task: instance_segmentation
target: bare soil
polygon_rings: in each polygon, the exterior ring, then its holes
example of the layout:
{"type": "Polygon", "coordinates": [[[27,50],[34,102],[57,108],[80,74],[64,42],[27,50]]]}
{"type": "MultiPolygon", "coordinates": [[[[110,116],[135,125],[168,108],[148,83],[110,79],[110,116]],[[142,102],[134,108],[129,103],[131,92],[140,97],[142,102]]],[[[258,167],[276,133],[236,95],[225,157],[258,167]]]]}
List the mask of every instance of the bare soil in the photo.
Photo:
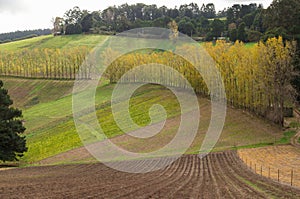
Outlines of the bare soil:
{"type": "MultiPolygon", "coordinates": [[[[0,198],[131,198],[214,198],[300,198],[300,189],[295,188],[275,182],[271,180],[253,173],[241,160],[235,151],[225,151],[227,152],[213,153],[201,159],[196,155],[190,155],[184,156],[166,168],[154,172],[143,174],[134,174],[121,172],[111,169],[100,163],[94,164],[82,164],[32,167],[0,171],[0,198]]],[[[138,160],[134,164],[147,164],[147,161],[154,161],[152,160],[138,160]]]]}

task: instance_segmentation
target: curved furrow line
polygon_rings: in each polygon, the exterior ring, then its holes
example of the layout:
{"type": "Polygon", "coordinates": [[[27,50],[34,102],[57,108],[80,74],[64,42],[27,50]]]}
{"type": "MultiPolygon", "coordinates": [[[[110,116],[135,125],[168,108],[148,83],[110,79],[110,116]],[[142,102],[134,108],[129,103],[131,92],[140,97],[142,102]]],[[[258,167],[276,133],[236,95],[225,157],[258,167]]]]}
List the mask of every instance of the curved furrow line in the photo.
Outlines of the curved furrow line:
{"type": "Polygon", "coordinates": [[[155,176],[148,174],[134,174],[124,173],[119,171],[113,170],[115,169],[110,169],[110,171],[115,173],[114,177],[116,176],[120,176],[120,178],[124,177],[126,178],[126,182],[124,183],[119,183],[115,181],[112,182],[114,183],[107,184],[103,186],[97,188],[97,192],[94,193],[97,193],[93,196],[98,197],[109,197],[109,195],[119,191],[121,189],[128,189],[133,186],[138,186],[141,184],[137,181],[141,180],[145,180],[150,181],[157,179],[157,177],[163,176],[164,175],[169,172],[170,165],[168,166],[162,170],[158,171],[160,172],[155,172],[156,175],[155,176]]]}
{"type": "Polygon", "coordinates": [[[182,169],[178,170],[178,172],[172,174],[172,175],[168,180],[164,180],[157,184],[156,184],[155,188],[150,190],[140,196],[146,197],[157,198],[166,198],[166,196],[168,197],[170,193],[171,193],[169,189],[171,188],[171,190],[174,189],[175,185],[178,181],[180,179],[187,173],[189,173],[190,168],[189,165],[189,158],[183,157],[179,159],[182,165],[182,169]]]}
{"type": "Polygon", "coordinates": [[[202,171],[203,175],[202,174],[203,178],[201,179],[203,179],[201,184],[200,185],[199,190],[197,199],[198,198],[212,198],[211,195],[211,193],[207,191],[210,183],[208,182],[211,180],[208,172],[208,165],[207,156],[206,156],[200,160],[202,161],[200,162],[203,162],[203,167],[202,171]]]}
{"type": "Polygon", "coordinates": [[[202,160],[207,162],[210,168],[208,172],[211,172],[210,179],[213,183],[209,184],[212,185],[214,185],[216,182],[217,186],[215,187],[217,187],[214,191],[217,195],[217,197],[224,197],[224,194],[222,192],[223,187],[226,185],[223,180],[220,180],[220,177],[218,172],[220,171],[216,170],[216,164],[215,166],[217,159],[215,158],[215,154],[208,154],[206,159],[202,159],[202,160]]]}
{"type": "Polygon", "coordinates": [[[177,191],[173,193],[175,199],[176,198],[184,198],[184,193],[189,193],[190,198],[197,198],[196,192],[195,194],[194,191],[197,190],[199,191],[199,189],[198,189],[200,185],[198,183],[203,179],[200,179],[201,174],[202,170],[202,162],[200,158],[196,155],[194,155],[193,157],[192,155],[193,161],[193,166],[194,168],[190,174],[190,180],[185,182],[177,191]]]}
{"type": "MultiPolygon", "coordinates": [[[[257,187],[255,189],[260,192],[260,193],[265,195],[265,197],[269,197],[274,196],[279,197],[276,195],[274,195],[275,191],[275,189],[272,191],[271,191],[264,186],[260,186],[262,185],[256,182],[261,181],[260,176],[256,175],[250,171],[248,167],[244,167],[245,165],[244,166],[240,160],[239,162],[239,160],[235,154],[235,152],[234,152],[227,154],[226,159],[226,161],[231,165],[230,168],[235,176],[237,178],[242,182],[249,185],[252,189],[255,187],[257,187]]],[[[269,186],[272,187],[272,185],[269,186]]]]}
{"type": "Polygon", "coordinates": [[[188,166],[188,158],[180,158],[180,159],[181,169],[177,170],[177,172],[172,174],[169,178],[164,179],[157,183],[153,186],[153,184],[151,187],[147,186],[146,190],[138,190],[137,192],[131,193],[130,194],[132,195],[126,195],[127,198],[131,198],[136,196],[146,198],[146,197],[157,198],[161,198],[166,197],[166,195],[170,194],[169,192],[165,190],[166,188],[167,187],[171,185],[173,187],[175,182],[183,176],[184,176],[184,173],[189,169],[188,166]]]}
{"type": "Polygon", "coordinates": [[[141,170],[141,168],[147,169],[150,170],[155,170],[156,166],[160,165],[162,160],[166,163],[166,162],[170,159],[166,157],[164,158],[160,158],[154,159],[156,158],[151,159],[147,159],[143,160],[132,161],[134,164],[131,163],[131,168],[127,167],[128,170],[135,171],[140,170],[142,172],[146,172],[146,170],[141,170]],[[152,166],[149,166],[150,165],[152,166]]]}
{"type": "Polygon", "coordinates": [[[265,192],[275,197],[296,198],[300,198],[300,194],[299,190],[293,188],[286,185],[281,184],[274,181],[261,176],[257,174],[256,174],[246,166],[238,156],[237,154],[232,154],[230,158],[237,164],[240,164],[243,168],[244,172],[239,175],[242,176],[249,181],[254,184],[265,190],[265,192]]]}
{"type": "Polygon", "coordinates": [[[202,183],[203,185],[204,179],[204,163],[203,159],[198,158],[198,157],[197,155],[198,161],[198,167],[199,169],[195,184],[194,188],[191,191],[191,198],[200,198],[200,192],[202,183]]]}
{"type": "MultiPolygon", "coordinates": [[[[268,179],[259,179],[260,176],[259,176],[251,171],[249,168],[242,168],[243,172],[241,172],[238,170],[232,167],[232,169],[236,174],[237,175],[243,179],[244,179],[250,182],[261,189],[262,190],[267,194],[270,196],[277,197],[277,198],[286,197],[284,198],[288,197],[279,189],[281,189],[280,185],[278,190],[278,185],[275,184],[275,185],[271,182],[265,182],[267,183],[263,182],[267,180],[268,179]]],[[[230,158],[232,162],[238,165],[239,165],[239,163],[236,158],[237,157],[231,156],[233,157],[228,157],[228,159],[230,158]]],[[[241,167],[245,166],[241,164],[241,167]]]]}
{"type": "MultiPolygon", "coordinates": [[[[6,176],[1,182],[3,186],[0,189],[0,198],[36,198],[40,197],[75,198],[84,198],[88,197],[95,198],[202,198],[208,199],[213,198],[275,198],[300,198],[300,190],[274,181],[256,174],[248,167],[244,164],[235,151],[229,151],[220,153],[212,153],[200,160],[197,155],[183,156],[172,164],[165,168],[154,172],[142,174],[135,174],[120,172],[112,169],[102,164],[78,165],[52,166],[19,169],[7,171],[1,171],[1,175],[6,176]]],[[[170,159],[166,158],[156,162],[154,159],[129,163],[133,169],[142,166],[147,167],[147,163],[152,163],[154,168],[160,164],[165,163],[170,159]]]]}
{"type": "Polygon", "coordinates": [[[230,198],[234,198],[232,195],[231,190],[229,190],[229,188],[233,188],[231,187],[228,188],[228,184],[232,183],[229,181],[228,183],[228,179],[224,178],[227,176],[225,175],[224,174],[223,169],[225,169],[220,166],[220,160],[218,154],[212,153],[214,154],[210,154],[212,157],[213,162],[212,167],[213,172],[215,172],[216,179],[219,185],[220,195],[223,197],[230,198]]]}
{"type": "Polygon", "coordinates": [[[184,156],[186,157],[182,157],[182,162],[184,159],[185,168],[179,175],[175,176],[175,178],[160,189],[154,193],[155,198],[156,197],[163,198],[174,198],[170,195],[177,190],[179,186],[180,187],[183,181],[187,181],[186,180],[191,174],[193,169],[195,169],[191,166],[195,163],[193,163],[193,158],[190,157],[192,156],[184,156]]]}
{"type": "MultiPolygon", "coordinates": [[[[188,162],[188,165],[187,165],[189,169],[188,172],[184,173],[186,174],[185,178],[181,180],[176,182],[178,185],[177,189],[175,186],[175,190],[171,190],[170,191],[168,195],[168,198],[182,198],[187,197],[186,194],[190,192],[185,191],[190,188],[192,189],[195,179],[196,177],[196,180],[199,172],[199,168],[198,170],[199,165],[197,160],[199,159],[197,156],[193,155],[192,156],[188,156],[185,158],[188,158],[193,163],[188,162]],[[180,191],[184,190],[185,194],[184,194],[180,191]]],[[[174,189],[174,187],[172,188],[174,189]]]]}
{"type": "Polygon", "coordinates": [[[78,173],[82,174],[87,173],[85,174],[90,174],[91,170],[100,169],[101,169],[101,172],[109,170],[109,168],[100,163],[96,163],[98,164],[84,164],[76,165],[72,165],[66,168],[65,169],[65,173],[63,174],[68,174],[73,175],[74,173],[74,172],[78,174],[78,173]]]}
{"type": "MultiPolygon", "coordinates": [[[[134,189],[130,189],[130,190],[126,192],[126,190],[122,189],[123,193],[113,198],[127,198],[136,197],[140,194],[142,196],[144,196],[150,192],[153,192],[153,188],[155,190],[159,190],[159,188],[165,181],[169,181],[177,175],[177,173],[179,173],[183,170],[185,170],[185,166],[186,166],[183,161],[182,162],[181,159],[173,163],[172,167],[167,170],[168,172],[164,173],[166,174],[162,176],[155,176],[153,181],[139,179],[137,180],[138,182],[134,189]],[[175,166],[175,169],[171,169],[174,168],[175,166]]],[[[132,185],[127,186],[130,187],[132,187],[132,185]]]]}
{"type": "Polygon", "coordinates": [[[298,189],[293,188],[286,185],[281,184],[274,181],[258,175],[254,173],[242,162],[236,153],[232,153],[228,158],[229,159],[237,165],[239,165],[243,168],[243,172],[240,171],[240,170],[233,166],[232,169],[240,176],[262,189],[268,194],[275,197],[282,198],[300,198],[300,190],[298,189]]]}
{"type": "Polygon", "coordinates": [[[232,179],[228,178],[228,173],[224,171],[224,167],[220,165],[223,161],[221,157],[220,156],[219,158],[220,154],[213,154],[216,161],[214,165],[214,171],[218,171],[221,172],[217,174],[216,177],[221,184],[221,186],[224,186],[223,192],[221,188],[222,197],[223,196],[226,198],[242,198],[242,196],[239,189],[232,179]]]}
{"type": "MultiPolygon", "coordinates": [[[[92,174],[96,167],[103,171],[103,166],[98,167],[98,165],[70,165],[66,166],[40,167],[34,168],[34,172],[30,175],[33,176],[37,175],[37,178],[33,178],[30,182],[23,183],[25,184],[21,186],[17,186],[17,189],[21,189],[16,193],[20,193],[24,192],[29,194],[28,197],[31,196],[33,197],[41,192],[44,194],[44,198],[48,193],[54,193],[57,195],[66,194],[71,191],[78,191],[75,189],[76,185],[73,181],[77,181],[80,180],[84,185],[86,178],[92,174]],[[40,178],[40,175],[45,175],[45,177],[40,178]],[[36,170],[40,171],[37,174],[35,171],[36,170]],[[58,176],[61,180],[57,180],[58,176]],[[91,173],[87,173],[88,170],[91,173]],[[68,183],[65,182],[67,179],[68,183]],[[74,177],[74,173],[76,174],[74,177]],[[48,179],[45,181],[43,180],[48,179]]],[[[29,171],[33,170],[33,168],[28,168],[29,171]]],[[[70,195],[74,195],[71,192],[70,195]]]]}
{"type": "Polygon", "coordinates": [[[214,161],[211,154],[210,153],[207,157],[209,158],[207,158],[208,164],[210,169],[208,170],[212,180],[213,184],[212,183],[213,187],[212,187],[213,189],[211,190],[215,190],[215,191],[217,198],[222,198],[222,196],[219,189],[218,182],[216,179],[216,175],[217,176],[219,175],[214,173],[217,172],[213,169],[214,161]]]}
{"type": "MultiPolygon", "coordinates": [[[[132,187],[139,187],[144,185],[142,184],[146,181],[148,183],[154,183],[159,179],[162,177],[167,176],[168,176],[168,172],[169,174],[171,170],[171,174],[177,171],[178,168],[177,168],[172,171],[171,169],[172,167],[176,167],[176,162],[171,165],[168,166],[162,170],[153,173],[143,174],[135,174],[139,176],[138,177],[130,179],[128,179],[128,176],[133,174],[126,174],[126,186],[121,187],[121,190],[127,190],[131,188],[132,187]],[[148,177],[151,176],[150,178],[148,177]]],[[[110,186],[107,190],[107,188],[101,189],[104,190],[100,193],[102,194],[98,194],[95,196],[102,198],[113,197],[111,196],[117,192],[120,192],[120,188],[116,188],[115,186],[110,186]]]]}
{"type": "Polygon", "coordinates": [[[210,155],[206,155],[202,160],[204,163],[204,167],[203,171],[204,173],[204,177],[202,185],[200,186],[200,190],[202,191],[199,195],[200,198],[221,198],[221,196],[218,189],[218,185],[216,181],[215,177],[212,170],[210,158],[210,155]]]}
{"type": "MultiPolygon", "coordinates": [[[[83,174],[79,171],[76,172],[80,173],[79,177],[76,173],[75,177],[73,176],[69,179],[62,182],[57,181],[57,179],[49,184],[49,186],[44,186],[44,188],[48,187],[52,188],[51,194],[53,194],[56,196],[60,196],[60,198],[73,198],[75,197],[80,198],[87,197],[87,196],[91,197],[97,193],[104,189],[109,189],[115,185],[106,183],[105,182],[109,181],[110,176],[114,176],[116,178],[121,178],[125,175],[121,175],[121,173],[113,170],[109,170],[110,173],[111,171],[111,175],[107,176],[107,175],[103,176],[99,174],[94,175],[91,172],[88,176],[80,174],[83,174]],[[77,182],[81,182],[78,184],[73,182],[73,181],[77,182]]],[[[49,191],[49,189],[48,188],[44,191],[49,191]]]]}
{"type": "Polygon", "coordinates": [[[254,191],[253,188],[242,182],[236,177],[231,169],[230,164],[228,164],[226,158],[224,154],[221,154],[219,158],[221,163],[220,166],[224,175],[224,178],[226,178],[228,184],[230,184],[229,187],[234,189],[235,190],[234,194],[238,196],[238,198],[252,198],[258,195],[260,195],[254,191]]]}
{"type": "Polygon", "coordinates": [[[228,156],[231,152],[225,152],[224,154],[219,157],[221,158],[224,165],[223,164],[223,169],[226,176],[228,178],[232,181],[232,185],[234,185],[242,195],[242,198],[254,198],[252,197],[259,198],[267,198],[267,196],[265,194],[258,191],[254,189],[254,188],[247,184],[238,177],[237,177],[236,173],[233,169],[232,167],[237,165],[232,165],[232,161],[229,161],[228,156]]]}

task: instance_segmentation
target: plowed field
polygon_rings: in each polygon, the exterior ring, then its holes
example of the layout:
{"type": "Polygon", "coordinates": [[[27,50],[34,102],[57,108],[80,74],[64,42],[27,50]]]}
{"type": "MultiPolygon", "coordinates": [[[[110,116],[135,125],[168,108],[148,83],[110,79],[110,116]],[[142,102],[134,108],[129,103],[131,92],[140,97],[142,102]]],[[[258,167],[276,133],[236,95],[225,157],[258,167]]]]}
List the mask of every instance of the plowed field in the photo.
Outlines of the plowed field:
{"type": "MultiPolygon", "coordinates": [[[[300,198],[300,190],[292,187],[281,184],[255,174],[244,165],[235,152],[230,151],[219,153],[213,153],[201,159],[194,155],[184,156],[166,168],[154,172],[143,174],[133,174],[120,172],[109,168],[100,163],[92,164],[33,167],[27,168],[13,169],[0,171],[0,198],[85,198],[89,197],[94,198],[300,198]]],[[[148,160],[146,161],[136,161],[135,164],[147,164],[147,161],[156,161],[154,160],[148,160]]]]}

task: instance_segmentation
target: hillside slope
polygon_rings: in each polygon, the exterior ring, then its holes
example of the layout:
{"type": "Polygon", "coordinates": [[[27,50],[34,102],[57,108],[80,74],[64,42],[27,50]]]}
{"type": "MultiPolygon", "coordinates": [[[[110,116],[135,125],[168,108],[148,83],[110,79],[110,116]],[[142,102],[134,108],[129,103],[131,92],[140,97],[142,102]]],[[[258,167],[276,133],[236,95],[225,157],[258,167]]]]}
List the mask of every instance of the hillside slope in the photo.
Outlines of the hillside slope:
{"type": "MultiPolygon", "coordinates": [[[[35,163],[47,159],[47,162],[51,164],[77,162],[85,161],[86,154],[78,157],[66,159],[60,158],[72,153],[83,150],[81,141],[76,131],[73,119],[72,108],[72,90],[74,81],[66,81],[27,79],[4,77],[0,77],[4,81],[5,87],[9,89],[9,93],[14,101],[14,106],[21,108],[23,111],[25,125],[27,129],[26,133],[28,146],[29,149],[22,160],[26,163],[35,163]]],[[[110,107],[110,97],[115,85],[108,85],[106,81],[99,84],[96,96],[97,115],[100,122],[108,137],[112,139],[118,144],[129,150],[149,151],[167,143],[172,139],[180,121],[178,105],[174,96],[165,89],[159,86],[151,85],[141,88],[131,100],[132,104],[131,110],[134,121],[143,126],[149,124],[149,119],[148,110],[153,104],[160,103],[165,106],[169,115],[166,126],[160,134],[154,139],[145,141],[142,145],[139,141],[132,139],[128,139],[114,121],[110,107]],[[144,144],[149,142],[154,144],[144,144]],[[144,148],[138,146],[148,146],[144,148]]],[[[223,132],[215,149],[217,151],[235,148],[235,147],[268,145],[274,143],[274,140],[279,140],[283,135],[279,128],[246,112],[237,109],[229,108],[226,121],[223,132]]],[[[49,35],[0,45],[0,50],[16,51],[24,49],[41,49],[45,48],[62,49],[67,49],[77,46],[87,46],[92,48],[98,43],[105,40],[108,36],[94,35],[83,35],[61,36],[56,37],[49,35]]],[[[207,99],[199,98],[199,103],[201,107],[201,122],[198,135],[187,153],[197,153],[204,137],[210,120],[210,104],[207,99]]]]}
{"type": "Polygon", "coordinates": [[[71,94],[73,87],[74,81],[67,81],[45,80],[32,80],[28,79],[16,78],[4,77],[0,77],[0,78],[4,83],[4,87],[8,90],[10,95],[14,102],[14,106],[21,108],[28,108],[37,104],[55,101],[63,97],[71,94]]]}
{"type": "MultiPolygon", "coordinates": [[[[72,81],[38,80],[11,78],[1,78],[4,80],[5,88],[8,88],[12,99],[16,102],[16,106],[22,108],[25,122],[27,139],[29,150],[23,159],[24,162],[32,163],[64,153],[82,146],[82,143],[76,131],[73,119],[72,110],[72,81]]],[[[168,115],[166,126],[160,134],[151,140],[144,140],[143,143],[155,143],[153,144],[145,144],[150,147],[142,148],[139,141],[125,137],[114,121],[110,106],[110,99],[114,86],[104,83],[98,86],[96,97],[97,116],[107,136],[112,139],[118,144],[129,150],[148,151],[152,149],[156,149],[161,145],[168,143],[173,137],[176,132],[180,119],[178,105],[175,96],[166,89],[156,85],[150,85],[140,88],[131,99],[131,107],[130,112],[134,121],[143,126],[149,123],[148,109],[154,104],[159,103],[166,108],[168,115]]],[[[279,128],[265,121],[255,117],[241,110],[235,109],[229,107],[223,132],[215,149],[216,151],[231,149],[234,147],[264,145],[273,143],[275,139],[279,140],[283,135],[279,128]]],[[[210,104],[207,99],[199,98],[199,102],[202,116],[200,126],[199,133],[191,147],[187,153],[197,153],[208,126],[210,118],[210,104]]],[[[50,161],[51,164],[78,161],[84,161],[84,158],[78,157],[76,159],[62,160],[59,157],[58,160],[50,161]]]]}

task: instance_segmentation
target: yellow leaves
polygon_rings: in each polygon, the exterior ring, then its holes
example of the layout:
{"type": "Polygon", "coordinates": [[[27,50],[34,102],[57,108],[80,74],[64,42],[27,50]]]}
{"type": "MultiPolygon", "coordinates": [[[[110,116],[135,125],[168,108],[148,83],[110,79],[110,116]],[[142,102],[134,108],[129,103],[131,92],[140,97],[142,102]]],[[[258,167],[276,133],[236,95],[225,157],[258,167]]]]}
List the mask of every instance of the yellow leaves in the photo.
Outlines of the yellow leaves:
{"type": "Polygon", "coordinates": [[[292,62],[295,51],[295,42],[283,41],[282,37],[277,38],[271,38],[265,43],[261,42],[248,49],[242,42],[237,42],[233,45],[230,46],[223,41],[217,41],[215,46],[211,43],[203,45],[217,63],[222,75],[225,85],[228,101],[234,105],[240,107],[249,108],[261,114],[270,106],[273,106],[274,103],[281,103],[283,99],[279,102],[274,101],[276,95],[279,95],[278,90],[282,90],[284,92],[283,88],[289,85],[292,76],[293,68],[292,62]],[[278,87],[280,81],[281,88],[278,87]]]}
{"type": "MultiPolygon", "coordinates": [[[[212,43],[205,43],[203,46],[207,52],[215,61],[223,78],[224,83],[229,102],[236,106],[241,107],[248,108],[259,113],[268,107],[273,106],[274,103],[279,103],[275,99],[279,92],[285,92],[284,90],[288,85],[294,69],[292,64],[293,56],[295,53],[295,42],[286,42],[281,37],[269,39],[266,43],[261,42],[250,47],[246,47],[241,41],[234,44],[230,44],[223,41],[217,41],[215,45],[212,43]]],[[[177,47],[175,54],[171,52],[159,52],[146,49],[140,52],[135,52],[121,56],[119,52],[108,49],[101,54],[104,65],[109,65],[105,73],[106,77],[112,82],[118,81],[128,71],[138,66],[148,64],[155,63],[169,66],[180,72],[189,81],[196,91],[208,95],[207,87],[201,75],[196,71],[194,67],[205,73],[206,80],[210,80],[214,78],[214,74],[209,74],[209,64],[204,64],[201,66],[197,63],[208,63],[202,60],[206,56],[201,56],[203,52],[198,52],[194,46],[184,45],[177,47]],[[190,63],[179,55],[188,55],[194,63],[190,63]],[[119,57],[117,60],[112,60],[116,57],[119,57]]],[[[25,50],[13,52],[0,52],[0,73],[3,75],[10,75],[41,78],[48,78],[73,79],[84,61],[90,49],[85,47],[79,47],[70,49],[41,49],[25,50]]],[[[172,86],[184,87],[185,85],[167,71],[160,71],[158,75],[161,77],[163,82],[172,86]]],[[[88,73],[92,71],[89,67],[98,63],[86,63],[81,71],[80,77],[85,78],[89,78],[88,73]]],[[[138,77],[134,73],[131,77],[125,80],[131,82],[142,81],[147,77],[138,77]]],[[[148,67],[146,72],[152,73],[151,67],[148,67]]],[[[100,52],[95,58],[90,60],[96,60],[100,55],[100,52]]],[[[97,52],[93,52],[92,55],[97,54],[97,52]]]]}
{"type": "Polygon", "coordinates": [[[178,27],[178,26],[175,20],[172,20],[168,25],[168,26],[171,31],[170,36],[169,34],[169,39],[175,41],[176,41],[176,38],[177,40],[179,34],[178,27]]]}
{"type": "Polygon", "coordinates": [[[114,58],[119,56],[120,53],[111,49],[112,48],[107,48],[103,53],[101,56],[102,56],[102,58],[104,61],[105,66],[109,66],[114,60],[114,58]]]}
{"type": "Polygon", "coordinates": [[[66,49],[26,49],[18,51],[12,52],[5,52],[3,51],[0,55],[0,59],[2,64],[0,66],[0,71],[1,75],[9,75],[25,77],[42,78],[53,78],[70,79],[74,79],[79,67],[83,62],[89,50],[85,47],[76,47],[78,48],[66,49]]]}

